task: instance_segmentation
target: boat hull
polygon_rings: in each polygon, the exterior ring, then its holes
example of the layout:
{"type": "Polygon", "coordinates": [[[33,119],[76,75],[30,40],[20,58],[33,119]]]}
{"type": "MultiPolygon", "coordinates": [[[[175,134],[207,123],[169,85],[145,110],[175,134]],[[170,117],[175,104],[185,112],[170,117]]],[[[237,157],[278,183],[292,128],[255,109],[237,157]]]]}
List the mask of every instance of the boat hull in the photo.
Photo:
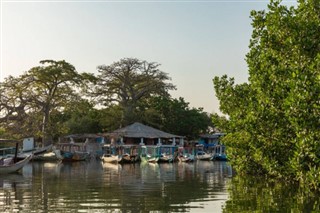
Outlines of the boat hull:
{"type": "Polygon", "coordinates": [[[28,156],[24,159],[13,164],[3,165],[0,166],[0,174],[4,174],[13,173],[19,171],[21,169],[32,159],[33,155],[30,155],[28,156]]]}
{"type": "Polygon", "coordinates": [[[103,155],[101,158],[104,163],[118,163],[119,161],[119,157],[116,155],[108,155],[110,156],[106,155],[103,155]]]}

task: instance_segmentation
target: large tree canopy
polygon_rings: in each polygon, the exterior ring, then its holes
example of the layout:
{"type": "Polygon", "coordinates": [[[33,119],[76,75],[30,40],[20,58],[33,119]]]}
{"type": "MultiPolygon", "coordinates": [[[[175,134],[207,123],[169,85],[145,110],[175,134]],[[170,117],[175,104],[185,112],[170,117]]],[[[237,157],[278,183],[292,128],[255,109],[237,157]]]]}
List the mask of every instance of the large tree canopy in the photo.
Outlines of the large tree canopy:
{"type": "Polygon", "coordinates": [[[314,188],[320,188],[320,161],[320,130],[320,46],[320,2],[316,0],[300,0],[297,7],[288,7],[281,5],[280,1],[271,1],[268,7],[268,11],[251,11],[253,30],[249,53],[247,55],[247,61],[249,69],[249,84],[235,85],[233,79],[226,76],[220,77],[215,77],[214,82],[216,93],[221,105],[221,111],[229,116],[228,130],[229,134],[225,138],[235,166],[241,172],[262,173],[290,180],[295,180],[314,188]]]}
{"type": "Polygon", "coordinates": [[[144,61],[133,58],[125,58],[108,66],[104,65],[97,67],[100,75],[98,76],[99,80],[96,86],[96,90],[93,96],[98,96],[102,104],[107,106],[116,103],[123,109],[123,120],[122,124],[125,125],[133,122],[136,120],[135,109],[140,101],[156,95],[169,96],[168,91],[176,88],[175,86],[168,82],[170,79],[168,75],[159,69],[159,64],[157,63],[144,61]]]}
{"type": "Polygon", "coordinates": [[[79,99],[79,86],[84,83],[86,79],[88,79],[89,74],[80,75],[71,64],[64,61],[45,60],[40,62],[41,66],[34,67],[32,68],[24,74],[16,78],[12,77],[7,78],[4,83],[1,83],[1,121],[13,121],[10,123],[1,123],[8,128],[14,128],[18,129],[24,126],[26,127],[26,134],[32,135],[36,135],[44,139],[49,136],[52,136],[52,130],[55,129],[55,124],[50,121],[50,116],[52,112],[62,111],[70,101],[79,99]],[[34,126],[31,130],[30,128],[34,126]]]}
{"type": "Polygon", "coordinates": [[[37,135],[33,130],[34,126],[31,120],[28,120],[27,112],[31,112],[34,111],[33,107],[29,103],[32,101],[28,90],[28,84],[21,80],[21,78],[15,78],[10,76],[4,80],[6,81],[0,83],[0,123],[2,127],[5,131],[3,131],[4,137],[15,137],[26,136],[25,134],[37,135]],[[9,133],[9,135],[5,134],[9,133]]]}

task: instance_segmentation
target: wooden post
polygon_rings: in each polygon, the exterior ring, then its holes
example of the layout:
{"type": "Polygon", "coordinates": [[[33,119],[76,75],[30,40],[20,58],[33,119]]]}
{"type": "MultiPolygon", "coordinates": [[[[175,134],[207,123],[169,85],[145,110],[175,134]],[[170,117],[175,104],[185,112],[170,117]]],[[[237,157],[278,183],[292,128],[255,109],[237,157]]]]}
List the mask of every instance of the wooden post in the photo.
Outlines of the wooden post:
{"type": "Polygon", "coordinates": [[[18,147],[18,142],[17,141],[15,149],[14,162],[15,164],[17,161],[18,147]]]}

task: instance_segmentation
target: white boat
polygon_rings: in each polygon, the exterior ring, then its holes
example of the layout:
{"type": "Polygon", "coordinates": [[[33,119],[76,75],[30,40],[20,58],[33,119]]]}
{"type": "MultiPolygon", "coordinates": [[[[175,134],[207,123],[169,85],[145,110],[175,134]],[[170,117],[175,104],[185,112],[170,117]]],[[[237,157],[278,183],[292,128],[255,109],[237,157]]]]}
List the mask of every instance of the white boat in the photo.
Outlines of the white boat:
{"type": "Polygon", "coordinates": [[[161,145],[160,147],[160,151],[159,162],[163,162],[172,163],[176,158],[178,154],[178,151],[177,153],[178,148],[177,146],[169,145],[161,145]]]}
{"type": "Polygon", "coordinates": [[[159,154],[160,150],[159,152],[160,147],[158,146],[147,146],[143,145],[145,146],[141,146],[141,149],[140,158],[142,162],[156,163],[158,162],[160,158],[159,154]]]}
{"type": "Polygon", "coordinates": [[[159,158],[159,162],[164,162],[171,163],[175,160],[174,159],[173,155],[168,154],[168,156],[166,153],[162,153],[159,158]]]}
{"type": "Polygon", "coordinates": [[[119,158],[118,155],[107,154],[103,154],[101,158],[104,163],[117,163],[119,162],[119,158]]]}
{"type": "Polygon", "coordinates": [[[31,154],[22,160],[15,162],[14,161],[15,158],[14,157],[4,158],[0,160],[0,174],[6,174],[16,172],[22,168],[24,166],[32,159],[33,155],[31,154]]]}
{"type": "Polygon", "coordinates": [[[194,159],[194,155],[187,153],[183,154],[182,154],[178,156],[179,162],[193,162],[195,158],[194,159]]]}
{"type": "Polygon", "coordinates": [[[193,162],[195,160],[195,156],[192,154],[190,153],[194,153],[193,152],[192,148],[188,147],[189,148],[185,147],[179,147],[178,150],[178,154],[177,159],[178,157],[179,162],[193,162]]]}
{"type": "Polygon", "coordinates": [[[107,144],[102,147],[102,149],[103,153],[101,157],[100,157],[103,162],[106,163],[118,163],[121,159],[117,153],[116,155],[116,147],[112,146],[111,146],[108,144],[107,144]]]}
{"type": "Polygon", "coordinates": [[[32,154],[33,154],[33,157],[36,158],[36,156],[41,155],[48,152],[50,150],[51,150],[53,145],[51,143],[50,145],[43,147],[34,148],[34,149],[26,151],[23,151],[19,153],[18,154],[17,158],[19,159],[23,159],[32,154]]]}
{"type": "Polygon", "coordinates": [[[197,161],[198,160],[207,160],[208,161],[212,159],[212,155],[203,151],[198,151],[196,154],[197,161]]]}
{"type": "Polygon", "coordinates": [[[53,151],[49,152],[47,152],[42,154],[36,155],[35,154],[32,160],[35,161],[56,161],[60,160],[57,156],[55,152],[53,151]]]}

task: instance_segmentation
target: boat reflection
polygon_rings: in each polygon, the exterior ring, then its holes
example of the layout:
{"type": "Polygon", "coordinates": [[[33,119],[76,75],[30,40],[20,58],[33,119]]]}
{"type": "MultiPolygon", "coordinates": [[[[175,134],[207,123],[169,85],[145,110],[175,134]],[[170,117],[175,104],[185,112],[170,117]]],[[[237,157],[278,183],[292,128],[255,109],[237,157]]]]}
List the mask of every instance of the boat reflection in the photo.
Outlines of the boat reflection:
{"type": "MultiPolygon", "coordinates": [[[[34,162],[24,170],[26,177],[23,173],[17,176],[17,181],[12,181],[12,183],[29,183],[29,188],[22,190],[16,189],[18,196],[12,197],[2,192],[3,199],[15,200],[19,211],[23,207],[25,212],[47,212],[50,207],[52,212],[69,212],[75,209],[79,212],[84,211],[88,212],[88,209],[93,212],[111,212],[115,211],[122,212],[148,212],[153,211],[176,212],[187,212],[194,208],[199,208],[209,202],[215,202],[218,200],[221,206],[221,200],[226,200],[226,180],[230,174],[224,161],[217,163],[213,162],[156,164],[146,163],[124,164],[109,164],[96,160],[80,162],[68,163],[49,162],[51,163],[34,162]]],[[[4,204],[8,209],[10,204],[4,204]]]]}

